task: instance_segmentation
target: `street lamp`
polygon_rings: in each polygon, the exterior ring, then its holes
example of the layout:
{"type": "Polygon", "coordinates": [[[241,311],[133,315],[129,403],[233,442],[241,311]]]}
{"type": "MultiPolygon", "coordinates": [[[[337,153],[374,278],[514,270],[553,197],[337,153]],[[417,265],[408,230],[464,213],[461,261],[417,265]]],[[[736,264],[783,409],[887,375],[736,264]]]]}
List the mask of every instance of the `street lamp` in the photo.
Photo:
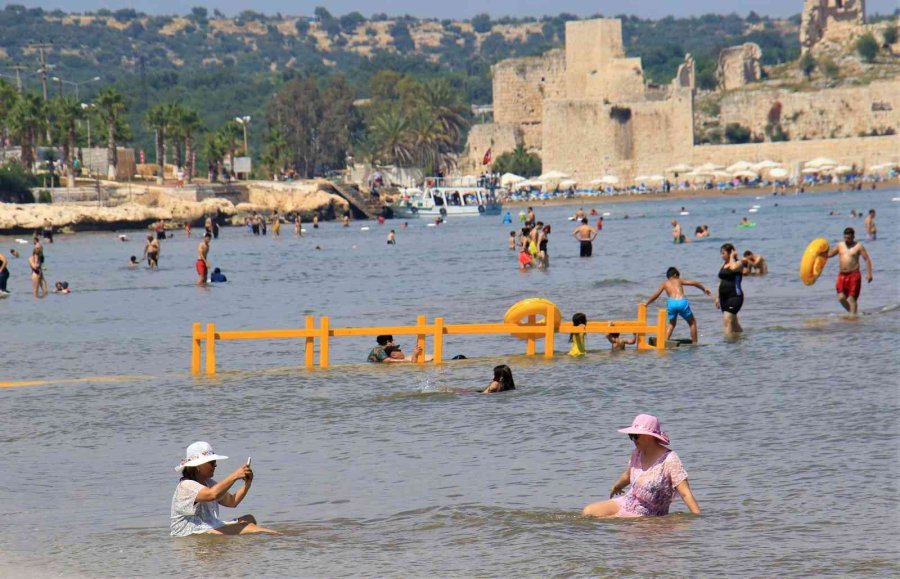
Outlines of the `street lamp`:
{"type": "Polygon", "coordinates": [[[235,117],[235,121],[240,124],[243,128],[243,132],[244,148],[245,155],[249,155],[247,135],[247,126],[252,118],[249,115],[240,117],[235,117]]]}
{"type": "Polygon", "coordinates": [[[92,82],[99,81],[101,77],[97,76],[90,79],[82,81],[73,81],[65,80],[59,77],[54,76],[51,80],[59,82],[60,96],[63,96],[63,83],[70,84],[75,87],[75,92],[76,100],[80,99],[79,98],[79,89],[80,85],[92,82]]]}

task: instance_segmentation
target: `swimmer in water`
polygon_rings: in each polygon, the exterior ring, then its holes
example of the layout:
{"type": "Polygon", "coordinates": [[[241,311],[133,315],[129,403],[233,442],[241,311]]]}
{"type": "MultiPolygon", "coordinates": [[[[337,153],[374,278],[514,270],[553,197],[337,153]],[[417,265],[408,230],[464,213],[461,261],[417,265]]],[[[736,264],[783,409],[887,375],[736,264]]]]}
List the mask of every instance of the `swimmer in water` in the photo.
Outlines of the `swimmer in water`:
{"type": "Polygon", "coordinates": [[[744,275],[766,275],[768,271],[767,261],[764,257],[749,250],[746,250],[743,255],[746,265],[744,275]]]}
{"type": "Polygon", "coordinates": [[[55,289],[53,293],[69,294],[71,291],[68,286],[68,282],[63,281],[63,282],[58,281],[55,285],[55,289]]]}
{"type": "Polygon", "coordinates": [[[515,250],[516,248],[516,232],[514,231],[510,231],[510,235],[508,243],[508,246],[510,250],[515,250]]]}
{"type": "Polygon", "coordinates": [[[839,303],[851,314],[856,314],[858,310],[858,299],[861,288],[861,276],[859,260],[861,256],[866,262],[867,274],[866,278],[869,283],[873,281],[872,266],[872,261],[862,243],[855,241],[855,230],[849,227],[844,230],[844,241],[838,243],[828,251],[827,257],[839,256],[839,271],[836,282],[836,287],[839,303]]]}
{"type": "Polygon", "coordinates": [[[581,224],[573,232],[573,237],[580,242],[580,257],[592,257],[592,243],[596,238],[598,234],[596,230],[589,225],[586,217],[581,220],[581,224]]]}
{"type": "Polygon", "coordinates": [[[158,269],[158,262],[160,251],[159,239],[154,239],[154,235],[147,235],[147,242],[145,245],[143,257],[147,260],[148,266],[151,269],[158,269]]]}
{"type": "Polygon", "coordinates": [[[15,249],[10,249],[10,253],[13,257],[18,258],[20,257],[20,253],[15,249]]]}
{"type": "Polygon", "coordinates": [[[391,229],[387,237],[387,244],[390,245],[396,245],[395,232],[395,230],[391,229]]]}
{"type": "Polygon", "coordinates": [[[127,265],[131,268],[137,267],[139,265],[139,261],[137,260],[136,256],[132,255],[127,265]]]}
{"type": "MultiPolygon", "coordinates": [[[[573,333],[569,335],[569,341],[572,345],[568,353],[569,356],[577,357],[586,355],[585,333],[581,332],[582,333],[573,333]]],[[[587,321],[587,316],[583,313],[577,313],[573,315],[572,324],[577,328],[584,326],[586,329],[587,321]]]]}
{"type": "Polygon", "coordinates": [[[672,266],[666,272],[667,280],[661,284],[655,293],[647,300],[646,305],[648,306],[657,300],[664,290],[668,296],[667,305],[668,328],[666,338],[670,339],[676,325],[678,316],[680,316],[689,324],[692,343],[696,344],[698,340],[698,332],[697,323],[684,292],[683,286],[692,286],[702,290],[707,295],[711,295],[711,291],[699,282],[691,280],[681,280],[679,270],[672,266]]]}
{"type": "Polygon", "coordinates": [[[511,371],[508,365],[499,365],[494,367],[493,381],[481,392],[485,394],[507,391],[511,390],[515,390],[515,385],[511,371]]]}
{"type": "Polygon", "coordinates": [[[865,226],[869,240],[873,241],[877,240],[877,228],[875,220],[876,212],[874,209],[870,209],[865,219],[865,226]]]}
{"type": "Polygon", "coordinates": [[[207,232],[204,236],[201,242],[198,246],[198,258],[195,264],[195,266],[198,276],[198,285],[204,286],[207,282],[207,277],[209,270],[208,254],[210,245],[210,236],[207,232]]]}
{"type": "Polygon", "coordinates": [[[521,248],[518,259],[520,264],[520,271],[525,271],[530,268],[534,267],[533,259],[526,246],[521,248]]]}
{"type": "Polygon", "coordinates": [[[629,339],[620,338],[620,333],[611,333],[606,336],[611,345],[611,349],[614,351],[623,351],[626,349],[626,345],[634,345],[638,339],[634,335],[629,339]]]}
{"type": "Polygon", "coordinates": [[[677,220],[673,219],[671,223],[673,227],[672,232],[673,242],[677,244],[684,243],[688,241],[685,235],[683,234],[681,225],[679,224],[677,220]]]}

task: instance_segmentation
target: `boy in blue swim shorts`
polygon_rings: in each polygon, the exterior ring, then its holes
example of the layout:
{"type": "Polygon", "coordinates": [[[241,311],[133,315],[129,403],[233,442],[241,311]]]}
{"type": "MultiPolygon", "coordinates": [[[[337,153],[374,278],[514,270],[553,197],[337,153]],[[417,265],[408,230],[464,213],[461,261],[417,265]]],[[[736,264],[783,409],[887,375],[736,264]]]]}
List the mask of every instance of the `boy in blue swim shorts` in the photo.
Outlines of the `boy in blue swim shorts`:
{"type": "Polygon", "coordinates": [[[668,296],[667,305],[667,312],[668,322],[667,339],[670,339],[676,325],[678,316],[680,316],[689,324],[692,343],[696,344],[698,340],[698,333],[697,324],[689,303],[684,294],[683,286],[691,286],[699,288],[707,295],[711,295],[711,291],[699,282],[691,280],[681,280],[679,271],[674,266],[667,269],[667,280],[661,284],[657,290],[646,303],[647,307],[657,300],[664,290],[668,296]]]}

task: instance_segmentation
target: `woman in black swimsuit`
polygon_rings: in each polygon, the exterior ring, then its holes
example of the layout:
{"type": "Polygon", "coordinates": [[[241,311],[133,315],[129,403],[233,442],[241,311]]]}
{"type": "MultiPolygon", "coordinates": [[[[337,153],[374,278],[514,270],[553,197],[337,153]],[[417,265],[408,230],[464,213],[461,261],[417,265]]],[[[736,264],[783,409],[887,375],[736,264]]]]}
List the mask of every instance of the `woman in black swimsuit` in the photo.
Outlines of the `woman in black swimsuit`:
{"type": "Polygon", "coordinates": [[[744,296],[741,285],[743,269],[746,265],[743,259],[739,259],[736,248],[731,243],[726,243],[721,248],[721,255],[724,262],[719,271],[718,275],[720,282],[716,299],[716,307],[721,309],[723,313],[723,324],[725,336],[729,336],[743,331],[737,316],[743,304],[744,296]]]}
{"type": "Polygon", "coordinates": [[[547,269],[549,266],[549,255],[547,250],[548,244],[548,236],[551,231],[551,225],[545,225],[538,236],[538,260],[540,264],[539,269],[547,269]]]}

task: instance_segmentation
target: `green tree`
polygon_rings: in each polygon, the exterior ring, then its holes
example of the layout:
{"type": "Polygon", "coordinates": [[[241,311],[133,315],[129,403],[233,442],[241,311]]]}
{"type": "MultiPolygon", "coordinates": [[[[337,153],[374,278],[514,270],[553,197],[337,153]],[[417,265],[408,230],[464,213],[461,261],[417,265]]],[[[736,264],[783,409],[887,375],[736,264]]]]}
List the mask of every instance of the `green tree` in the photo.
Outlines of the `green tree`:
{"type": "Polygon", "coordinates": [[[475,32],[482,33],[486,33],[491,31],[492,25],[490,16],[486,13],[480,13],[472,18],[471,23],[473,28],[475,32]]]}
{"type": "Polygon", "coordinates": [[[21,96],[15,103],[9,115],[9,123],[12,133],[19,143],[21,150],[21,161],[29,172],[33,171],[34,164],[36,160],[36,146],[47,126],[47,112],[45,103],[39,95],[29,93],[21,96]]]}
{"type": "Polygon", "coordinates": [[[114,88],[106,88],[99,93],[95,100],[96,110],[106,123],[107,135],[108,179],[117,180],[117,139],[121,137],[121,123],[128,109],[124,96],[114,88]]]}
{"type": "Polygon", "coordinates": [[[512,152],[507,152],[497,157],[492,166],[492,171],[500,173],[511,173],[526,177],[532,177],[540,175],[542,171],[542,162],[540,158],[537,154],[526,151],[523,145],[519,144],[512,152]]]}
{"type": "Polygon", "coordinates": [[[856,49],[858,53],[864,61],[870,63],[874,61],[878,53],[879,47],[877,42],[871,33],[866,33],[857,40],[856,49]]]}
{"type": "Polygon", "coordinates": [[[411,167],[416,157],[415,149],[410,139],[409,130],[409,122],[397,105],[383,111],[371,120],[368,127],[368,134],[373,155],[376,160],[388,164],[393,164],[403,167],[411,167]]]}
{"type": "Polygon", "coordinates": [[[156,161],[158,171],[156,181],[161,186],[164,182],[166,157],[166,142],[167,132],[170,125],[170,105],[166,104],[158,104],[149,109],[145,116],[144,122],[147,128],[154,132],[155,141],[156,161]]]}
{"type": "Polygon", "coordinates": [[[812,72],[816,69],[817,63],[811,52],[807,51],[801,57],[798,64],[800,69],[808,81],[810,79],[812,72]]]}
{"type": "Polygon", "coordinates": [[[56,142],[62,146],[63,158],[66,168],[67,186],[72,188],[75,184],[74,161],[76,142],[76,128],[78,121],[84,117],[84,111],[79,101],[72,97],[59,97],[50,102],[50,108],[55,120],[54,134],[56,142]]]}
{"type": "Polygon", "coordinates": [[[449,81],[445,79],[436,79],[424,84],[423,103],[438,122],[453,146],[459,146],[464,132],[468,129],[467,108],[462,102],[461,94],[453,89],[449,81]]]}
{"type": "Polygon", "coordinates": [[[898,38],[898,34],[897,27],[891,22],[882,32],[882,37],[886,48],[896,43],[898,38]]]}
{"type": "Polygon", "coordinates": [[[751,139],[751,130],[737,123],[728,123],[725,128],[725,137],[728,143],[733,144],[749,143],[751,139]]]}

